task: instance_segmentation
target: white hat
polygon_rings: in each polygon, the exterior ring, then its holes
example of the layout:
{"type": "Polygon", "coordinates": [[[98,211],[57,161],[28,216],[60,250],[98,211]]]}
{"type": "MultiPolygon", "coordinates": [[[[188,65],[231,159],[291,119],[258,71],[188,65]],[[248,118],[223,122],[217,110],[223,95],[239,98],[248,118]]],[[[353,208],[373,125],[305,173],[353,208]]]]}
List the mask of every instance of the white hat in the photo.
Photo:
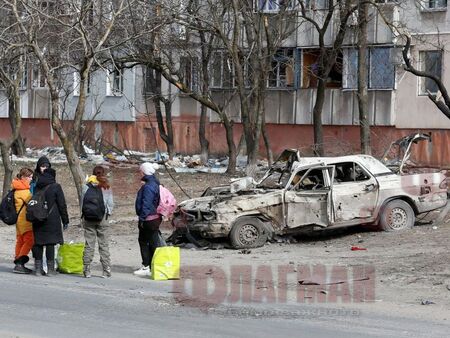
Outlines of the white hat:
{"type": "Polygon", "coordinates": [[[158,165],[157,164],[153,164],[148,162],[145,162],[141,164],[139,168],[143,173],[145,175],[153,175],[158,167],[158,165]]]}

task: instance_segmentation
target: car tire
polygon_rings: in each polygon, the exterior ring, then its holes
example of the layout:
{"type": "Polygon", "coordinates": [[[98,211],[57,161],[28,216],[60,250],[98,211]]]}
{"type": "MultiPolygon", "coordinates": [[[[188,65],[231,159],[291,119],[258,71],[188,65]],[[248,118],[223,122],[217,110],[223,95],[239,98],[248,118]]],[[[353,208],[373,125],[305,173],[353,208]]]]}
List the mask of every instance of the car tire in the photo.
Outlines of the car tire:
{"type": "Polygon", "coordinates": [[[268,238],[269,232],[264,225],[258,218],[254,217],[242,217],[237,219],[233,225],[229,235],[231,244],[233,248],[237,249],[250,248],[254,248],[262,246],[265,244],[268,238]]]}
{"type": "Polygon", "coordinates": [[[388,231],[399,231],[411,228],[414,226],[415,220],[415,215],[413,210],[411,206],[406,202],[402,200],[393,200],[387,203],[382,207],[381,212],[379,223],[381,230],[388,231]]]}

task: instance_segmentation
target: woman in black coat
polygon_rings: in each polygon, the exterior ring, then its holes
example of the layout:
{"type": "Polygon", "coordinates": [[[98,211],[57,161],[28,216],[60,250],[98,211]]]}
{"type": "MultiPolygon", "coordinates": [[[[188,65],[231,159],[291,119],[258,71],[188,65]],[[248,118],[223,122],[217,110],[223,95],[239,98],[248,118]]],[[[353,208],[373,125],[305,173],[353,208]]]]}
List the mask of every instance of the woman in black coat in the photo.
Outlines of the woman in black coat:
{"type": "Polygon", "coordinates": [[[44,275],[42,260],[44,247],[46,251],[48,274],[52,275],[56,274],[54,261],[55,259],[55,253],[54,246],[57,244],[63,244],[63,238],[61,220],[65,230],[69,223],[69,219],[67,211],[67,207],[63,191],[61,187],[55,180],[56,172],[51,168],[46,168],[38,176],[37,182],[34,191],[34,195],[41,190],[46,189],[45,194],[45,199],[47,202],[49,212],[47,220],[42,222],[33,222],[34,239],[35,243],[33,249],[33,255],[35,259],[35,271],[36,275],[44,275]]]}

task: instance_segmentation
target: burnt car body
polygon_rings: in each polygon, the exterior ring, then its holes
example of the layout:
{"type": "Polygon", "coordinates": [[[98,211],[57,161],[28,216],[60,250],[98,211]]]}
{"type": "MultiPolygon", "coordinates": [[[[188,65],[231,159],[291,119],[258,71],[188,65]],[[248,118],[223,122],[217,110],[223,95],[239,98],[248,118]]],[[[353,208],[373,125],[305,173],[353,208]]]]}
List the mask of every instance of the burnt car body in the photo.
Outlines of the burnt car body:
{"type": "Polygon", "coordinates": [[[447,202],[447,193],[446,178],[441,172],[402,175],[395,173],[374,157],[367,155],[357,155],[338,157],[312,157],[300,158],[299,154],[292,150],[286,150],[289,155],[285,161],[277,161],[258,182],[246,177],[236,181],[227,186],[210,188],[200,197],[184,201],[178,206],[173,223],[175,227],[184,229],[196,238],[212,238],[229,237],[231,244],[234,248],[249,248],[263,245],[271,235],[295,234],[307,230],[315,230],[365,224],[378,224],[383,229],[389,231],[402,230],[413,226],[417,215],[444,207],[447,202]]]}

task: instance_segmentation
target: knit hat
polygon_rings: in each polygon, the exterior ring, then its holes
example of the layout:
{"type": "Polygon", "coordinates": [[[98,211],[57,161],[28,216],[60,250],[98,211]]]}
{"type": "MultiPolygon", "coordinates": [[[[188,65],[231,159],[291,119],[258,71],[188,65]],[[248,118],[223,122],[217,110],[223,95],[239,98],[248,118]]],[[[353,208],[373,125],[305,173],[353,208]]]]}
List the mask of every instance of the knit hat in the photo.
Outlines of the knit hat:
{"type": "Polygon", "coordinates": [[[145,162],[141,164],[139,168],[143,173],[145,175],[154,175],[155,172],[158,167],[158,165],[157,164],[153,164],[148,162],[145,162]]]}

